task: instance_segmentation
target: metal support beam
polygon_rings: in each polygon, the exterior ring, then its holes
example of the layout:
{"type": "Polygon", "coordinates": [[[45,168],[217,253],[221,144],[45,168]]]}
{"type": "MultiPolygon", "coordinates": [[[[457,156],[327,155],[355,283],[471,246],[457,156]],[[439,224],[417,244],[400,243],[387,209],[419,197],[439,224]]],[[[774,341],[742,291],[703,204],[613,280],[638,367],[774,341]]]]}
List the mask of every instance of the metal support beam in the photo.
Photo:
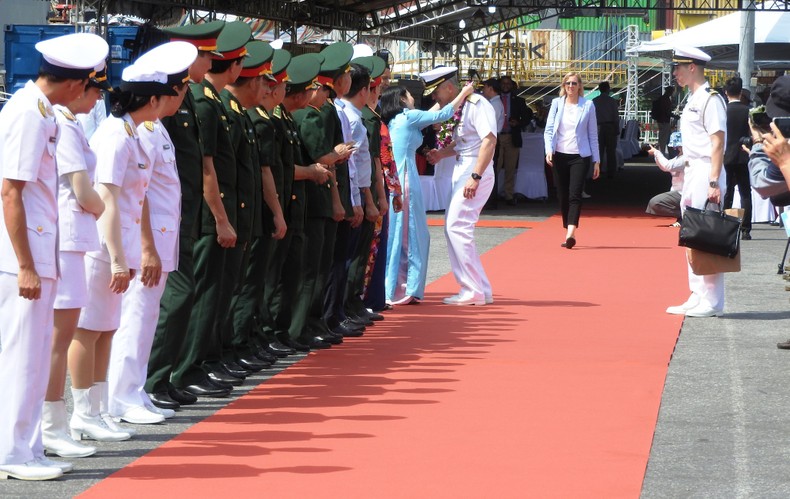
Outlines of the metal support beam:
{"type": "Polygon", "coordinates": [[[638,72],[638,55],[634,52],[629,52],[629,49],[636,47],[639,43],[639,28],[635,25],[629,25],[626,29],[627,33],[626,48],[626,53],[629,53],[627,60],[627,86],[624,117],[626,121],[637,119],[638,105],[638,91],[639,87],[638,72]]]}

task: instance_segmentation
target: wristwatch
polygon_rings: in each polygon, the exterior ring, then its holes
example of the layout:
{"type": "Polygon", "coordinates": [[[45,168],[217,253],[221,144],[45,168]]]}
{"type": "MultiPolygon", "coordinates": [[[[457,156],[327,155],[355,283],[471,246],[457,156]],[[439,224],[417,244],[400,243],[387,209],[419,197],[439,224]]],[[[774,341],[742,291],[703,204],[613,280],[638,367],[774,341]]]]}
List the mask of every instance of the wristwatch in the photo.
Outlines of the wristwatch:
{"type": "Polygon", "coordinates": [[[718,181],[710,181],[709,183],[709,187],[714,188],[719,188],[719,186],[718,181]]]}
{"type": "Polygon", "coordinates": [[[474,180],[478,181],[482,179],[482,176],[474,172],[472,173],[471,174],[471,178],[474,180]]]}

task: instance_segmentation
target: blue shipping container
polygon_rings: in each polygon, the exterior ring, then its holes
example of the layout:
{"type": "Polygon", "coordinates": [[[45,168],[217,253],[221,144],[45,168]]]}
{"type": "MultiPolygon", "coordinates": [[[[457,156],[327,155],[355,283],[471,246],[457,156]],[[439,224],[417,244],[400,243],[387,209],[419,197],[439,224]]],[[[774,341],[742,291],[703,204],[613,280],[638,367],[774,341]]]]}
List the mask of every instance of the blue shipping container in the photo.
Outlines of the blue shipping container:
{"type": "MultiPolygon", "coordinates": [[[[24,86],[27,81],[36,78],[41,62],[41,54],[35,50],[35,44],[40,41],[75,32],[74,25],[5,25],[5,60],[7,92],[12,93],[24,86]]],[[[132,46],[138,32],[138,27],[120,26],[110,26],[108,34],[108,43],[110,47],[110,55],[108,71],[108,78],[113,87],[120,84],[123,68],[131,63],[132,55],[132,46]]]]}
{"type": "Polygon", "coordinates": [[[24,86],[27,81],[36,79],[41,62],[41,54],[35,50],[35,44],[40,41],[76,32],[74,26],[70,25],[5,25],[4,31],[5,47],[6,91],[12,93],[24,86]]]}

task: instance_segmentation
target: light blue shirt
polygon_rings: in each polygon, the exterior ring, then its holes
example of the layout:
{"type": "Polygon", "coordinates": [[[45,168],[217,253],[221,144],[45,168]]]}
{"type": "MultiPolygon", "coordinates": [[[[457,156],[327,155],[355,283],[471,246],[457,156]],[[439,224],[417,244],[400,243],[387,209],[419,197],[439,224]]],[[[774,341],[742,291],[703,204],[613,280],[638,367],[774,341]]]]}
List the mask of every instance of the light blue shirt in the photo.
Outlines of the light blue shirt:
{"type": "Polygon", "coordinates": [[[351,138],[356,144],[358,148],[352,155],[356,167],[357,183],[359,188],[370,188],[371,184],[372,165],[367,134],[367,130],[362,120],[362,111],[358,109],[349,101],[342,99],[344,106],[344,112],[348,119],[351,130],[351,138]]]}

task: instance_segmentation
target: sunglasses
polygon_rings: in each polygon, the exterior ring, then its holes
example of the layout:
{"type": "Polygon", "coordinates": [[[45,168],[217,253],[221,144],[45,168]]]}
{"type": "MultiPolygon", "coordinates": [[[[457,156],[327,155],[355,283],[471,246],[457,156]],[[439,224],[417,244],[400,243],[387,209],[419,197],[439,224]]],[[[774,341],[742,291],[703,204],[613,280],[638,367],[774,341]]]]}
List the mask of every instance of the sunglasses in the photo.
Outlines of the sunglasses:
{"type": "Polygon", "coordinates": [[[564,84],[567,86],[577,86],[580,84],[576,81],[566,81],[564,84]]]}

